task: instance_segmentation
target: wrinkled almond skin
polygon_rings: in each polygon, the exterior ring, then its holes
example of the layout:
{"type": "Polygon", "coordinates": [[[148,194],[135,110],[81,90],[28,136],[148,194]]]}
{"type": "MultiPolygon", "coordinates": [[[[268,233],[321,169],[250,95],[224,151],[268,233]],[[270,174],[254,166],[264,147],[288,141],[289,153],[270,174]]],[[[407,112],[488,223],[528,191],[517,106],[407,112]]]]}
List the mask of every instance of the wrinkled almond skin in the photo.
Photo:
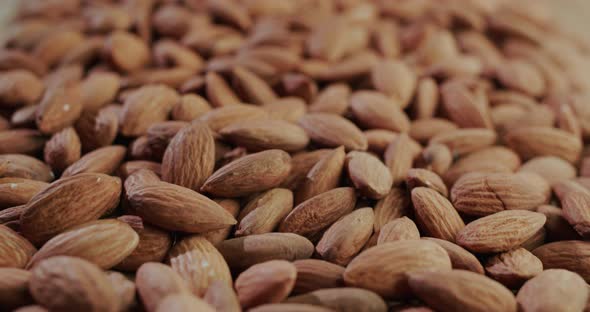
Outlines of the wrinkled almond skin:
{"type": "Polygon", "coordinates": [[[239,223],[236,229],[236,236],[242,236],[254,234],[261,234],[271,232],[276,228],[281,221],[293,208],[293,195],[290,190],[279,188],[274,188],[256,197],[249,202],[240,213],[239,218],[239,223]]]}
{"type": "Polygon", "coordinates": [[[293,262],[297,270],[297,278],[293,289],[293,293],[298,294],[305,293],[320,289],[342,287],[344,282],[342,275],[345,269],[344,267],[323,260],[315,259],[304,259],[302,260],[297,260],[293,262]]]}
{"type": "Polygon", "coordinates": [[[29,260],[37,251],[33,245],[23,237],[11,229],[3,225],[0,225],[0,235],[2,239],[0,243],[0,250],[2,251],[0,254],[0,267],[17,268],[24,268],[29,260]]]}
{"type": "Polygon", "coordinates": [[[28,263],[30,269],[45,259],[56,256],[68,256],[81,258],[95,264],[103,269],[109,269],[117,264],[134,250],[137,246],[139,242],[139,237],[131,227],[122,221],[112,220],[100,220],[91,222],[78,226],[56,236],[44,244],[28,263]]]}
{"type": "Polygon", "coordinates": [[[33,299],[28,290],[29,280],[31,276],[31,272],[22,269],[8,268],[0,268],[0,302],[2,302],[3,306],[6,310],[15,309],[22,306],[33,303],[33,299]]]}
{"type": "Polygon", "coordinates": [[[448,271],[424,272],[417,272],[409,273],[409,286],[416,295],[431,307],[445,311],[456,311],[460,310],[471,311],[517,311],[517,305],[513,294],[506,288],[500,284],[482,275],[468,271],[458,270],[446,270],[448,271]]]}
{"type": "Polygon", "coordinates": [[[51,184],[47,188],[36,195],[30,200],[20,218],[22,235],[29,239],[34,245],[39,245],[65,230],[80,224],[97,219],[105,213],[118,205],[121,192],[121,182],[119,178],[96,173],[83,173],[74,176],[60,179],[51,184]]]}
{"type": "Polygon", "coordinates": [[[342,311],[368,311],[383,312],[387,311],[387,306],[385,302],[380,296],[373,292],[365,289],[350,287],[342,287],[340,288],[334,288],[320,289],[309,293],[291,297],[287,299],[286,303],[312,304],[311,305],[324,307],[331,310],[342,311]]]}
{"type": "Polygon", "coordinates": [[[172,110],[173,106],[177,103],[179,98],[176,92],[172,89],[163,85],[146,85],[133,92],[125,101],[123,105],[123,109],[121,113],[120,131],[124,136],[136,137],[145,134],[152,123],[163,121],[167,119],[168,113],[172,110]]]}
{"type": "Polygon", "coordinates": [[[271,260],[271,261],[260,263],[252,266],[237,277],[235,283],[236,292],[242,308],[246,309],[267,303],[275,303],[280,302],[286,298],[294,286],[297,273],[297,269],[292,263],[282,260],[271,260]]]}
{"type": "Polygon", "coordinates": [[[148,262],[140,266],[136,274],[135,284],[136,284],[138,295],[147,311],[151,312],[155,311],[159,304],[166,296],[177,293],[189,293],[190,291],[182,278],[170,267],[164,264],[152,262],[148,262]]]}
{"type": "Polygon", "coordinates": [[[193,293],[198,296],[203,296],[211,283],[216,280],[220,280],[230,284],[232,280],[228,265],[219,252],[205,237],[199,236],[190,236],[183,239],[174,246],[169,253],[169,262],[171,266],[185,281],[193,293]]]}
{"type": "Polygon", "coordinates": [[[278,186],[287,176],[291,168],[291,158],[286,152],[279,150],[269,150],[248,155],[228,164],[214,172],[205,182],[200,191],[208,192],[216,196],[227,197],[237,197],[269,189],[278,186]]]}
{"type": "Polygon", "coordinates": [[[563,216],[570,224],[582,237],[586,237],[590,236],[590,192],[578,191],[571,191],[564,195],[564,196],[561,200],[563,216]]]}
{"type": "Polygon", "coordinates": [[[352,260],[343,274],[346,285],[368,289],[373,291],[386,298],[403,298],[409,295],[406,273],[423,270],[434,271],[451,269],[451,262],[446,251],[435,243],[424,241],[404,240],[383,244],[367,249],[352,260]]]}
{"type": "Polygon", "coordinates": [[[437,244],[444,249],[448,254],[452,264],[453,269],[458,269],[471,271],[480,274],[484,274],[484,269],[482,265],[478,259],[471,253],[465,249],[460,246],[445,240],[435,238],[427,237],[422,238],[437,244]]]}
{"type": "Polygon", "coordinates": [[[391,221],[386,224],[380,229],[378,238],[377,245],[389,242],[401,240],[415,240],[420,239],[420,234],[418,229],[415,223],[410,219],[406,217],[402,217],[391,221]]]}
{"type": "Polygon", "coordinates": [[[546,219],[545,215],[535,212],[520,210],[505,210],[476,220],[466,225],[464,229],[459,232],[456,239],[458,244],[473,252],[480,253],[486,253],[507,251],[519,246],[533,236],[542,228],[545,223],[546,219]]]}
{"type": "Polygon", "coordinates": [[[252,151],[259,151],[267,149],[281,149],[290,152],[292,152],[304,149],[309,144],[309,138],[306,132],[299,126],[283,120],[273,120],[271,119],[262,123],[257,120],[238,122],[223,128],[218,132],[227,140],[252,151]]]}
{"type": "Polygon", "coordinates": [[[376,203],[374,209],[375,218],[374,225],[374,229],[377,233],[380,229],[380,228],[389,222],[398,218],[409,215],[411,213],[410,206],[411,203],[409,194],[407,194],[406,190],[401,188],[393,187],[387,195],[376,203]]]}
{"type": "Polygon", "coordinates": [[[412,190],[411,195],[417,222],[424,232],[429,236],[454,242],[458,233],[466,226],[453,206],[446,198],[436,191],[432,189],[423,187],[417,187],[412,190]]]}
{"type": "Polygon", "coordinates": [[[590,244],[584,241],[578,240],[570,240],[566,241],[562,241],[545,244],[532,250],[532,253],[541,260],[544,269],[565,269],[577,273],[588,282],[590,279],[590,244]]]}
{"type": "Polygon", "coordinates": [[[588,288],[584,281],[578,274],[562,269],[547,269],[527,282],[519,291],[516,297],[520,311],[530,312],[553,311],[581,311],[585,308],[588,296],[588,288]]]}
{"type": "Polygon", "coordinates": [[[364,196],[374,199],[380,199],[386,196],[390,189],[393,183],[393,179],[387,167],[377,158],[365,152],[358,152],[354,151],[347,154],[346,162],[348,174],[354,185],[364,196]]]}
{"type": "Polygon", "coordinates": [[[547,127],[519,127],[508,132],[505,138],[507,145],[513,149],[524,159],[529,159],[538,156],[556,156],[572,163],[576,162],[579,158],[582,147],[582,142],[576,136],[564,131],[547,127]]]}
{"type": "Polygon", "coordinates": [[[358,91],[351,96],[350,101],[350,107],[355,118],[363,126],[370,129],[384,129],[399,132],[407,132],[410,127],[410,120],[400,107],[401,103],[396,103],[396,101],[387,97],[381,93],[373,91],[358,91]]]}
{"type": "Polygon", "coordinates": [[[119,303],[115,292],[112,288],[106,274],[101,271],[98,267],[84,260],[72,257],[58,256],[40,262],[32,271],[32,275],[29,284],[29,288],[33,297],[38,302],[52,310],[69,311],[76,311],[80,310],[91,311],[118,311],[119,307],[119,303]]]}
{"type": "Polygon", "coordinates": [[[488,275],[508,288],[513,289],[519,288],[523,283],[537,275],[543,271],[543,266],[540,260],[524,248],[520,248],[499,254],[489,259],[486,264],[485,269],[488,275]]]}

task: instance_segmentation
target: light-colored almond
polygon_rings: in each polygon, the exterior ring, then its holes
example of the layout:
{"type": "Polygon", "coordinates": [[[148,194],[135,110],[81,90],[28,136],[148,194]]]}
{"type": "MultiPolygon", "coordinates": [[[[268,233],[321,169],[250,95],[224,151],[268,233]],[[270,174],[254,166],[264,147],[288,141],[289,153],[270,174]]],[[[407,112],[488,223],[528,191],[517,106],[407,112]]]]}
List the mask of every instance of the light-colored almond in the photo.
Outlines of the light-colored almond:
{"type": "Polygon", "coordinates": [[[519,291],[516,297],[520,310],[525,312],[550,311],[584,310],[588,297],[588,288],[584,281],[578,274],[562,269],[550,269],[544,271],[527,282],[519,291]]]}
{"type": "Polygon", "coordinates": [[[393,180],[387,167],[377,157],[365,152],[352,151],[347,154],[346,158],[346,162],[348,174],[356,189],[364,196],[374,199],[379,199],[385,197],[389,192],[393,183],[393,180]]]}
{"type": "Polygon", "coordinates": [[[241,306],[245,309],[267,303],[275,303],[283,301],[292,290],[296,280],[297,270],[293,264],[284,260],[273,260],[257,264],[252,266],[238,276],[235,282],[235,286],[241,306]]]}
{"type": "Polygon", "coordinates": [[[299,120],[299,124],[305,129],[312,141],[324,146],[331,147],[336,147],[342,145],[348,150],[366,150],[368,146],[367,140],[355,124],[340,116],[332,114],[322,113],[308,113],[299,120]]]}

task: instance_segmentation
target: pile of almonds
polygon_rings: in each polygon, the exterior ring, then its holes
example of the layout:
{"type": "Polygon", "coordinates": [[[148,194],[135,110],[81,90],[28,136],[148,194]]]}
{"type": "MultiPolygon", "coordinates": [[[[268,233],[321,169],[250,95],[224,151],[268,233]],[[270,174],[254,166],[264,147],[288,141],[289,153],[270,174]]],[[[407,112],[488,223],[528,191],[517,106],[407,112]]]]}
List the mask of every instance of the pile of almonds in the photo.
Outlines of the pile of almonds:
{"type": "Polygon", "coordinates": [[[0,311],[126,311],[315,312],[340,311],[397,312],[458,311],[469,312],[590,311],[590,181],[590,121],[590,43],[558,29],[549,11],[534,0],[21,0],[18,18],[0,33],[0,311]]]}

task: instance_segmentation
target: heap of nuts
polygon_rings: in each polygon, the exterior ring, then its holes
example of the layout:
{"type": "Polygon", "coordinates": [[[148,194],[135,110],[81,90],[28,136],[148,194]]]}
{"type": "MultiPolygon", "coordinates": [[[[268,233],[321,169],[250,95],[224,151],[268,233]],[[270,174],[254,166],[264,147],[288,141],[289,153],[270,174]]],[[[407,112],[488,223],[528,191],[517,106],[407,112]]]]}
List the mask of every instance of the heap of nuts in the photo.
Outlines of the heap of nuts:
{"type": "Polygon", "coordinates": [[[16,20],[0,34],[0,311],[174,312],[179,311],[261,312],[390,311],[499,311],[587,311],[590,277],[590,176],[590,150],[583,145],[590,137],[590,44],[557,28],[549,11],[534,0],[347,0],[22,0],[16,20]]]}

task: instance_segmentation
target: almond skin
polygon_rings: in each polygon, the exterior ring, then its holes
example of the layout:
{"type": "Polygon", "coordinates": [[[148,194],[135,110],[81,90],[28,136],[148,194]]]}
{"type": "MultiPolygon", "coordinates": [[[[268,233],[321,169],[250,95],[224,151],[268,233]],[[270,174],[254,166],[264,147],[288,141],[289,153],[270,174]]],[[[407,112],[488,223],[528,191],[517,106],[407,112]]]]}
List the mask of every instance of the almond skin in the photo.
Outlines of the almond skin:
{"type": "Polygon", "coordinates": [[[54,256],[68,256],[81,258],[95,264],[103,269],[109,269],[121,261],[135,249],[139,242],[139,237],[131,227],[122,221],[111,219],[90,222],[73,228],[54,237],[43,245],[39,250],[31,259],[28,264],[29,269],[33,267],[41,261],[54,256]]]}
{"type": "Polygon", "coordinates": [[[537,275],[543,271],[543,266],[540,260],[524,248],[520,248],[499,254],[487,260],[485,268],[487,273],[490,277],[511,289],[519,288],[523,283],[537,275]]]}
{"type": "Polygon", "coordinates": [[[427,187],[432,189],[436,191],[445,197],[448,197],[448,190],[442,179],[435,173],[429,170],[418,168],[413,168],[408,170],[406,178],[406,184],[410,190],[417,187],[427,187]]]}
{"type": "Polygon", "coordinates": [[[259,151],[269,149],[281,149],[288,152],[292,152],[304,149],[309,144],[309,138],[306,132],[299,126],[283,120],[271,120],[262,123],[259,121],[244,121],[233,124],[223,128],[219,132],[225,139],[239,146],[242,146],[252,151],[259,151]]]}
{"type": "Polygon", "coordinates": [[[569,133],[562,130],[546,127],[518,127],[508,132],[505,137],[508,146],[515,150],[523,159],[529,159],[538,156],[556,156],[572,163],[576,162],[579,158],[582,147],[582,143],[580,139],[569,133]]]}
{"type": "Polygon", "coordinates": [[[351,91],[349,86],[345,84],[338,83],[332,84],[323,89],[317,96],[314,101],[310,104],[309,109],[310,112],[317,112],[330,113],[340,115],[342,115],[346,112],[348,104],[348,100],[351,91]]]}
{"type": "Polygon", "coordinates": [[[109,311],[116,312],[119,308],[119,303],[115,292],[112,288],[110,282],[105,274],[96,266],[80,258],[61,256],[47,259],[39,263],[32,271],[32,275],[29,284],[29,288],[36,301],[46,307],[52,310],[69,311],[79,310],[92,311],[109,311]]]}
{"type": "Polygon", "coordinates": [[[207,312],[213,312],[216,310],[204,301],[193,295],[186,293],[170,294],[162,300],[155,311],[157,312],[176,311],[191,311],[191,310],[207,312]]]}
{"type": "Polygon", "coordinates": [[[307,152],[301,152],[296,154],[292,156],[292,162],[291,160],[292,167],[290,172],[286,179],[281,183],[281,187],[287,188],[293,190],[297,188],[303,181],[311,169],[316,163],[327,155],[333,151],[326,149],[320,149],[315,151],[307,152]]]}
{"type": "Polygon", "coordinates": [[[145,134],[149,126],[156,122],[165,121],[169,113],[173,107],[179,100],[177,93],[171,88],[161,85],[146,85],[135,91],[125,100],[121,114],[120,131],[124,136],[136,137],[145,134]]]}
{"type": "Polygon", "coordinates": [[[39,131],[28,129],[12,129],[0,131],[0,153],[5,154],[18,154],[20,153],[33,155],[40,151],[42,151],[46,140],[39,131]]]}
{"type": "Polygon", "coordinates": [[[267,303],[277,303],[282,301],[286,298],[293,288],[296,279],[297,271],[295,267],[292,263],[282,260],[273,260],[257,264],[252,266],[238,276],[235,282],[235,286],[241,306],[245,309],[267,303]]]}
{"type": "Polygon", "coordinates": [[[384,129],[396,132],[407,132],[410,128],[410,123],[409,119],[405,113],[400,107],[400,103],[396,103],[395,101],[381,93],[373,91],[358,91],[353,94],[350,99],[350,107],[355,118],[360,124],[366,128],[373,129],[384,129]]]}
{"type": "Polygon", "coordinates": [[[50,165],[53,170],[57,172],[61,172],[76,161],[80,159],[81,153],[81,146],[80,139],[74,129],[70,127],[63,130],[53,135],[51,139],[46,143],[44,151],[44,159],[46,163],[50,165]]]}
{"type": "Polygon", "coordinates": [[[393,181],[393,185],[396,186],[400,185],[404,180],[408,172],[412,167],[415,156],[412,147],[412,140],[404,133],[399,135],[396,139],[389,144],[385,152],[383,157],[386,165],[390,170],[393,181]]]}
{"type": "Polygon", "coordinates": [[[328,147],[335,147],[343,145],[347,151],[354,150],[366,150],[368,146],[367,140],[357,126],[344,118],[337,115],[322,113],[308,113],[299,120],[299,124],[305,129],[311,140],[321,145],[328,147]]]}
{"type": "Polygon", "coordinates": [[[115,269],[125,271],[136,271],[142,264],[149,262],[161,262],[165,257],[172,244],[172,239],[171,234],[154,226],[143,224],[141,228],[133,228],[139,237],[139,242],[136,248],[131,253],[115,266],[115,269]]]}
{"type": "Polygon", "coordinates": [[[221,280],[231,285],[232,280],[228,265],[217,249],[203,236],[190,236],[184,238],[174,246],[169,253],[169,262],[171,266],[185,281],[193,293],[198,296],[203,296],[211,283],[216,280],[221,280]]]}
{"type": "Polygon", "coordinates": [[[451,242],[444,240],[435,238],[427,237],[422,238],[437,244],[444,249],[448,254],[450,258],[452,265],[453,269],[468,270],[480,274],[484,274],[484,269],[482,265],[478,259],[471,253],[462,247],[451,242]]]}
{"type": "Polygon", "coordinates": [[[372,209],[367,207],[358,209],[341,218],[329,227],[324,233],[321,239],[316,246],[316,251],[323,259],[337,264],[344,265],[348,264],[362,248],[370,237],[373,231],[374,214],[372,209]]]}
{"type": "Polygon", "coordinates": [[[341,217],[352,211],[356,202],[353,188],[336,188],[318,195],[309,199],[295,207],[283,220],[278,231],[294,233],[308,237],[313,235],[329,226],[341,217]]]}
{"type": "Polygon", "coordinates": [[[380,229],[378,238],[377,245],[389,242],[401,240],[415,240],[420,239],[420,234],[416,225],[412,220],[406,217],[402,217],[391,221],[386,224],[380,229]]]}
{"type": "Polygon", "coordinates": [[[344,278],[346,285],[368,289],[373,291],[386,298],[403,298],[409,295],[406,273],[425,270],[432,271],[451,269],[451,262],[445,250],[436,244],[428,241],[403,240],[379,245],[365,250],[351,261],[344,273],[344,278]]]}
{"type": "Polygon", "coordinates": [[[331,310],[342,311],[366,311],[383,312],[387,311],[387,306],[385,302],[380,296],[373,292],[365,289],[349,287],[342,287],[340,288],[334,288],[320,289],[309,293],[291,297],[287,299],[286,303],[292,303],[307,304],[324,307],[331,310]]]}
{"type": "Polygon", "coordinates": [[[148,63],[150,55],[148,46],[137,36],[124,31],[115,31],[110,35],[105,44],[103,53],[111,63],[121,70],[128,72],[132,72],[138,70],[148,63]]]}
{"type": "Polygon", "coordinates": [[[111,145],[113,146],[108,146],[97,149],[87,154],[71,165],[63,172],[62,177],[67,177],[82,173],[98,173],[111,174],[115,172],[122,162],[125,156],[127,150],[125,147],[118,145],[111,145]]]}
{"type": "Polygon", "coordinates": [[[577,273],[588,282],[590,279],[590,243],[579,240],[571,240],[567,241],[562,241],[546,244],[536,248],[531,252],[542,261],[544,269],[565,269],[577,273]]]}
{"type": "Polygon", "coordinates": [[[240,303],[234,290],[233,285],[229,285],[225,282],[220,280],[216,280],[210,284],[204,297],[205,301],[215,308],[216,311],[229,312],[237,312],[241,311],[240,303]]]}
{"type": "Polygon", "coordinates": [[[578,233],[585,238],[590,236],[590,193],[581,191],[571,191],[564,195],[561,200],[563,216],[578,233]]]}
{"type": "Polygon", "coordinates": [[[448,131],[438,134],[430,139],[429,144],[437,143],[446,145],[450,149],[453,154],[462,155],[480,150],[495,143],[497,139],[497,136],[495,132],[491,130],[481,129],[458,129],[456,130],[448,131]]]}
{"type": "Polygon", "coordinates": [[[82,173],[77,175],[57,180],[32,198],[27,205],[20,219],[21,225],[20,232],[34,244],[39,245],[67,229],[80,224],[97,219],[105,213],[118,205],[121,192],[121,182],[119,178],[96,173],[82,173]]]}
{"type": "Polygon", "coordinates": [[[220,243],[217,247],[225,259],[232,270],[243,270],[255,264],[271,260],[286,260],[291,261],[299,259],[307,259],[312,255],[314,248],[312,243],[304,237],[291,233],[266,233],[264,234],[252,235],[226,240],[220,243]]]}
{"type": "Polygon", "coordinates": [[[346,159],[348,174],[356,189],[358,189],[362,195],[374,199],[380,199],[386,196],[390,189],[393,183],[393,179],[387,167],[377,158],[368,153],[354,151],[348,153],[346,159]]]}
{"type": "Polygon", "coordinates": [[[214,109],[200,117],[200,120],[206,123],[212,131],[217,132],[223,128],[235,123],[247,120],[264,120],[269,118],[268,112],[261,108],[251,105],[231,105],[214,109]]]}
{"type": "Polygon", "coordinates": [[[285,303],[284,303],[278,303],[274,304],[266,304],[258,306],[249,310],[253,312],[324,312],[333,311],[333,310],[310,304],[285,303]]]}
{"type": "Polygon", "coordinates": [[[33,245],[23,237],[11,229],[3,225],[0,225],[0,236],[3,238],[0,241],[0,250],[2,251],[0,254],[0,267],[20,268],[24,268],[29,260],[37,251],[33,245]]]}
{"type": "Polygon", "coordinates": [[[411,193],[412,201],[416,215],[416,220],[418,224],[427,235],[437,238],[443,239],[454,242],[458,233],[465,227],[465,224],[451,203],[446,198],[436,191],[432,189],[423,187],[413,188],[411,193]]]}
{"type": "Polygon", "coordinates": [[[411,213],[410,206],[410,197],[403,188],[393,187],[387,195],[376,203],[374,209],[375,218],[374,227],[375,232],[379,232],[380,228],[389,222],[396,219],[407,215],[411,213]]]}
{"type": "Polygon", "coordinates": [[[25,204],[36,194],[46,188],[49,184],[44,182],[20,178],[0,178],[0,209],[2,209],[25,204]]]}
{"type": "Polygon", "coordinates": [[[28,290],[28,286],[31,273],[25,270],[12,268],[0,268],[0,302],[2,302],[3,306],[6,310],[15,309],[22,306],[33,303],[33,299],[28,290]]]}
{"type": "Polygon", "coordinates": [[[170,267],[161,263],[149,262],[144,264],[137,270],[135,283],[139,297],[143,303],[146,311],[151,312],[155,311],[161,301],[170,294],[181,293],[190,293],[189,289],[182,278],[170,267]]]}
{"type": "Polygon", "coordinates": [[[517,305],[514,296],[509,290],[497,282],[490,279],[482,275],[468,271],[458,270],[449,270],[445,271],[425,272],[409,272],[408,283],[415,295],[432,307],[442,311],[458,311],[462,310],[469,311],[508,311],[517,312],[517,305]]]}
{"type": "Polygon", "coordinates": [[[375,89],[380,91],[393,99],[400,108],[406,108],[411,99],[417,86],[417,78],[415,73],[403,62],[390,60],[385,60],[375,65],[371,73],[371,79],[375,89]]]}
{"type": "Polygon", "coordinates": [[[186,188],[165,182],[160,182],[155,184],[142,187],[133,192],[128,194],[129,203],[138,215],[147,222],[172,231],[180,231],[192,233],[202,233],[223,228],[229,225],[237,224],[233,216],[215,202],[204,196],[196,192],[186,188]]]}
{"type": "Polygon", "coordinates": [[[473,252],[482,253],[486,253],[507,251],[520,245],[533,236],[542,228],[545,223],[546,219],[545,215],[534,212],[522,210],[506,210],[476,220],[466,225],[464,229],[459,232],[456,239],[458,244],[473,252]]]}
{"type": "Polygon", "coordinates": [[[291,158],[287,153],[281,150],[269,150],[245,156],[219,169],[210,176],[200,190],[221,197],[237,197],[269,189],[278,186],[287,176],[291,168],[291,158]]]}
{"type": "Polygon", "coordinates": [[[340,184],[340,182],[345,161],[345,156],[344,147],[342,146],[336,148],[320,159],[310,168],[301,183],[295,194],[295,202],[298,204],[317,195],[335,188],[340,184]]]}
{"type": "Polygon", "coordinates": [[[239,218],[239,223],[236,230],[236,236],[242,236],[254,234],[259,234],[271,232],[277,227],[280,222],[293,208],[293,196],[292,192],[286,189],[276,188],[268,191],[256,197],[249,202],[240,213],[239,218]]]}
{"type": "Polygon", "coordinates": [[[581,311],[585,308],[588,296],[588,288],[584,280],[578,274],[562,269],[547,269],[527,282],[519,291],[516,297],[520,310],[525,312],[548,311],[581,311]]]}
{"type": "Polygon", "coordinates": [[[193,123],[179,131],[170,142],[164,154],[162,162],[162,179],[167,182],[175,184],[195,190],[199,190],[206,180],[213,172],[215,165],[215,142],[212,133],[204,123],[193,123]]]}
{"type": "Polygon", "coordinates": [[[41,100],[36,111],[36,123],[39,130],[45,134],[50,134],[58,132],[63,129],[74,124],[81,114],[83,109],[81,98],[80,85],[76,83],[71,83],[73,84],[56,86],[48,89],[41,100]]]}
{"type": "Polygon", "coordinates": [[[301,260],[297,260],[293,262],[297,270],[297,278],[293,289],[293,293],[298,294],[305,293],[320,289],[342,287],[344,282],[342,276],[344,272],[345,268],[341,266],[323,260],[315,259],[305,259],[301,260]]]}

